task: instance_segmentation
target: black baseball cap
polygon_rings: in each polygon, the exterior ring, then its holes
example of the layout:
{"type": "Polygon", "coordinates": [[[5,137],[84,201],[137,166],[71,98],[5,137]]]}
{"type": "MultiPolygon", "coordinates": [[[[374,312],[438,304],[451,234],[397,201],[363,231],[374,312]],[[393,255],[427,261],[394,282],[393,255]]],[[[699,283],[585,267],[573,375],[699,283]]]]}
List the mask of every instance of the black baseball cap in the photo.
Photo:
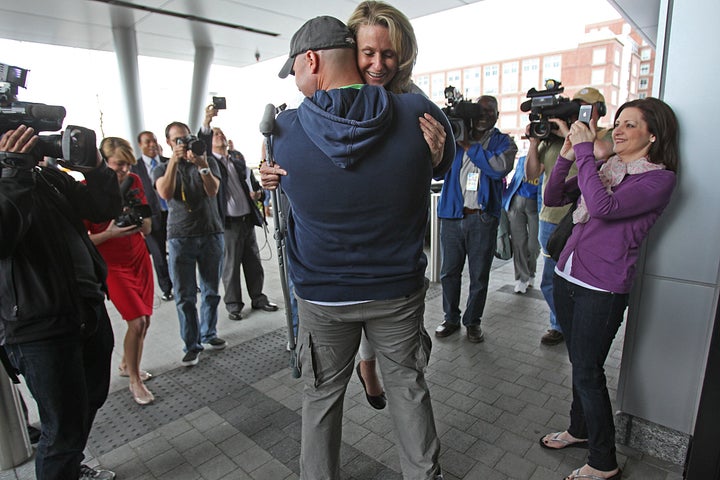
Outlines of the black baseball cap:
{"type": "Polygon", "coordinates": [[[286,78],[292,70],[294,59],[298,54],[303,53],[309,50],[317,50],[343,48],[355,48],[356,44],[353,35],[345,24],[336,18],[329,16],[320,16],[307,21],[293,36],[291,41],[289,57],[278,74],[280,78],[286,78]]]}

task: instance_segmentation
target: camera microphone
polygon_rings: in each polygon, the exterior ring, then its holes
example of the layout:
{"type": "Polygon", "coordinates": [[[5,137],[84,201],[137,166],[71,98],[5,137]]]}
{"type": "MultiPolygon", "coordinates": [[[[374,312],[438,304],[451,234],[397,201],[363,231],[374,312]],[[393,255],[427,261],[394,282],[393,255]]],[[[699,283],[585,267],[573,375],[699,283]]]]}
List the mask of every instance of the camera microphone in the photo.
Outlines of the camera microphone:
{"type": "Polygon", "coordinates": [[[66,115],[66,111],[64,107],[41,104],[27,104],[25,109],[27,115],[37,118],[44,119],[63,119],[66,115]]]}
{"type": "Polygon", "coordinates": [[[264,136],[268,137],[273,133],[275,122],[275,118],[276,110],[273,104],[270,103],[266,105],[265,110],[263,116],[259,125],[260,131],[264,136]]]}

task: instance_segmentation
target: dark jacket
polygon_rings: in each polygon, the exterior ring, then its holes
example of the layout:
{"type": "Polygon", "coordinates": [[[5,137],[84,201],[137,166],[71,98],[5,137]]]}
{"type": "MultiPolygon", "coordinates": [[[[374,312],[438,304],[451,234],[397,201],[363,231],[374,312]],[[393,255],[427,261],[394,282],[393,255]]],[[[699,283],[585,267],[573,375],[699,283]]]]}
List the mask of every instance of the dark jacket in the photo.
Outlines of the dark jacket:
{"type": "MultiPolygon", "coordinates": [[[[157,192],[154,187],[151,172],[149,172],[142,157],[137,159],[137,163],[131,167],[131,171],[140,177],[147,201],[153,214],[152,221],[154,227],[156,224],[160,225],[161,219],[161,214],[162,210],[157,192]]],[[[166,163],[170,159],[160,156],[160,163],[166,163]]]]}
{"type": "Polygon", "coordinates": [[[91,257],[96,278],[105,291],[106,265],[87,235],[82,219],[98,223],[113,219],[121,212],[121,202],[116,173],[104,165],[85,174],[86,184],[78,182],[69,175],[51,168],[44,168],[35,172],[25,171],[11,177],[6,170],[0,180],[0,343],[21,343],[35,341],[80,331],[82,323],[79,313],[81,300],[68,243],[82,241],[83,245],[75,244],[76,248],[86,247],[91,257]]]}
{"type": "MultiPolygon", "coordinates": [[[[250,207],[253,223],[257,226],[262,226],[265,222],[264,216],[258,208],[256,202],[250,198],[250,189],[244,177],[247,168],[244,156],[238,151],[233,150],[229,152],[229,159],[233,164],[236,170],[241,176],[241,186],[250,207]]],[[[227,215],[227,199],[228,191],[227,187],[228,177],[228,170],[221,161],[217,161],[221,174],[220,188],[217,195],[218,205],[223,221],[227,215]]],[[[204,141],[207,149],[206,154],[213,157],[212,148],[212,134],[208,135],[203,133],[201,128],[198,134],[198,138],[204,141]]],[[[260,190],[261,187],[251,172],[250,178],[254,191],[260,190]]]]}
{"type": "Polygon", "coordinates": [[[443,124],[448,139],[454,138],[447,119],[437,106],[422,96],[415,94],[392,95],[380,87],[364,86],[360,89],[348,88],[316,92],[312,99],[306,98],[297,110],[287,110],[278,116],[275,128],[274,149],[276,162],[289,173],[280,180],[291,204],[287,240],[291,276],[298,296],[307,300],[332,302],[393,299],[409,295],[422,288],[427,261],[422,250],[429,206],[431,176],[442,175],[450,165],[455,153],[454,142],[446,141],[442,164],[433,171],[431,154],[417,120],[427,111],[443,124]]]}

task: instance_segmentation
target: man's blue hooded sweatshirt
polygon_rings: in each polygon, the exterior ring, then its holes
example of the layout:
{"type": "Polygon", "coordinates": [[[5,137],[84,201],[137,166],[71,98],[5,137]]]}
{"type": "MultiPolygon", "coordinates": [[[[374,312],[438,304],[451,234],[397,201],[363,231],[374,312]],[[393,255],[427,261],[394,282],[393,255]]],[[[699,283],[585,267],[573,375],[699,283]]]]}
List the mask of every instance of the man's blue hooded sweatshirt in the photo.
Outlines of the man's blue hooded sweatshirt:
{"type": "Polygon", "coordinates": [[[312,301],[335,302],[394,299],[409,295],[422,288],[427,261],[422,250],[429,206],[430,182],[433,175],[441,175],[450,165],[454,156],[454,143],[449,123],[439,108],[423,96],[415,94],[393,95],[378,87],[364,86],[360,89],[347,88],[316,92],[312,98],[306,98],[297,110],[288,110],[278,115],[274,132],[274,160],[289,173],[280,180],[291,204],[291,213],[288,219],[287,245],[290,272],[298,297],[312,301]],[[447,136],[443,160],[433,172],[430,151],[421,131],[418,118],[427,112],[443,123],[447,136]]]}

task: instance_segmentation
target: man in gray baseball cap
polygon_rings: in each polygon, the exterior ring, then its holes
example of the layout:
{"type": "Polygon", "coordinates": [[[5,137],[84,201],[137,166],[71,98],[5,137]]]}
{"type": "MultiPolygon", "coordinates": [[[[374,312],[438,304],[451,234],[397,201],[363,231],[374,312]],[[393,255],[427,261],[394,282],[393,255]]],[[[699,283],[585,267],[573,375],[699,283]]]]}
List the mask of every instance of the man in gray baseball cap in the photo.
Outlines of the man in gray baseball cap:
{"type": "Polygon", "coordinates": [[[293,67],[294,61],[296,56],[309,50],[319,50],[343,48],[355,48],[356,43],[352,34],[345,24],[336,18],[328,16],[320,16],[307,21],[293,36],[291,41],[289,57],[279,73],[279,78],[285,78],[290,74],[294,74],[293,67]]]}
{"type": "Polygon", "coordinates": [[[299,311],[299,364],[305,385],[303,393],[300,469],[300,480],[337,480],[346,476],[341,470],[343,404],[363,329],[375,350],[386,388],[403,479],[442,480],[439,461],[440,447],[425,372],[432,344],[424,326],[427,258],[422,250],[432,177],[445,174],[455,155],[455,142],[445,142],[441,161],[436,166],[417,120],[428,113],[440,121],[448,138],[452,138],[452,128],[438,106],[419,94],[394,95],[380,86],[365,85],[359,72],[353,38],[341,20],[320,16],[307,22],[292,38],[289,57],[279,76],[294,75],[295,84],[306,97],[297,109],[288,109],[277,116],[272,142],[276,164],[260,168],[264,188],[275,188],[280,183],[292,206],[288,215],[287,244],[289,275],[293,282],[299,311]],[[368,196],[368,185],[381,194],[368,196]]]}

